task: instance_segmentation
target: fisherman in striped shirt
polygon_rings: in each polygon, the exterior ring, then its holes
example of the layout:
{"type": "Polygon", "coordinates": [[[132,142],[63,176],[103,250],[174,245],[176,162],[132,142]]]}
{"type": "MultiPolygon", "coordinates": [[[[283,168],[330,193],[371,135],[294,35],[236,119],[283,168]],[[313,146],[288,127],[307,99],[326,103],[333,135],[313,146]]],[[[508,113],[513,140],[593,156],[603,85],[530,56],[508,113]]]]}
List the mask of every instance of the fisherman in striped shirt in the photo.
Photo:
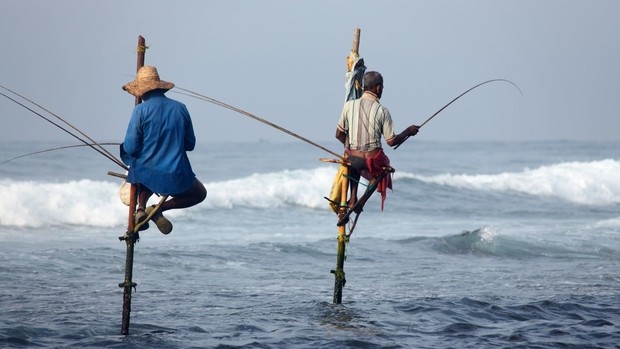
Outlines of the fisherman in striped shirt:
{"type": "MultiPolygon", "coordinates": [[[[389,165],[389,160],[383,151],[381,143],[382,135],[390,147],[398,146],[410,136],[415,136],[418,132],[419,126],[411,125],[398,135],[394,133],[393,121],[387,108],[379,103],[383,90],[383,79],[380,73],[370,70],[363,75],[363,95],[358,99],[347,101],[344,106],[337,126],[336,137],[345,147],[345,151],[351,164],[349,172],[350,180],[350,192],[349,207],[353,208],[357,201],[357,191],[360,175],[369,180],[369,185],[373,185],[383,168],[389,165]]],[[[377,189],[382,195],[382,210],[386,194],[386,188],[392,188],[390,176],[385,176],[381,183],[377,183],[377,189]]],[[[355,210],[357,214],[362,211],[363,207],[359,207],[355,210]]]]}

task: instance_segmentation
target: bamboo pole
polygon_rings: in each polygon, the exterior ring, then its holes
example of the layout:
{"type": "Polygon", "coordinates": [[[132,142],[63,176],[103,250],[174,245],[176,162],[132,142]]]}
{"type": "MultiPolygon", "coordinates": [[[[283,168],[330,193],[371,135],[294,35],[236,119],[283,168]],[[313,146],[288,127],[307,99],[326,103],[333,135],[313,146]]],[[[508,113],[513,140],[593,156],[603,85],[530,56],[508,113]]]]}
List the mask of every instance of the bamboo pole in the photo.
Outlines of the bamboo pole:
{"type": "MultiPolygon", "coordinates": [[[[332,272],[335,278],[333,297],[333,304],[341,304],[342,300],[342,290],[346,282],[344,267],[344,263],[346,256],[346,244],[348,241],[348,237],[346,233],[346,224],[338,225],[338,232],[337,259],[336,268],[332,272]]],[[[348,175],[348,166],[346,168],[343,174],[344,178],[341,189],[343,194],[341,197],[340,208],[338,213],[339,221],[347,214],[348,208],[348,188],[349,184],[348,175]]],[[[353,41],[351,51],[347,59],[347,69],[350,73],[354,68],[354,61],[359,55],[360,34],[361,30],[358,28],[354,29],[353,41]]],[[[343,163],[341,166],[347,166],[347,165],[343,163]]]]}
{"type": "MultiPolygon", "coordinates": [[[[132,289],[138,285],[132,281],[133,271],[133,267],[134,247],[135,243],[139,237],[137,231],[134,232],[135,221],[134,219],[137,202],[137,189],[135,185],[131,183],[127,233],[122,239],[125,240],[127,249],[126,251],[125,278],[123,283],[118,286],[124,288],[121,334],[128,335],[129,331],[132,289]]],[[[144,65],[145,51],[146,50],[145,39],[139,35],[137,50],[137,71],[144,65]]],[[[135,105],[141,104],[141,97],[135,97],[135,105]]]]}
{"type": "Polygon", "coordinates": [[[351,51],[356,54],[359,54],[360,37],[361,29],[359,28],[355,28],[354,31],[354,35],[352,47],[351,51]]]}

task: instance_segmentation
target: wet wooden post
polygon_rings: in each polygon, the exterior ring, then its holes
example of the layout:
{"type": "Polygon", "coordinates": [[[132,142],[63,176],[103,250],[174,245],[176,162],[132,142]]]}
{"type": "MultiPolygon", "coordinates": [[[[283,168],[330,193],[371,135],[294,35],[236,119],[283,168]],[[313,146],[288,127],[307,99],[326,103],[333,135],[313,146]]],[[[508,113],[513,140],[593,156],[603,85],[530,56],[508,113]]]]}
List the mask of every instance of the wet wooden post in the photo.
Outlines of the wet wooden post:
{"type": "MultiPolygon", "coordinates": [[[[118,286],[124,288],[123,301],[122,323],[121,332],[122,335],[128,335],[129,331],[132,289],[138,285],[132,281],[133,268],[134,246],[139,237],[138,232],[134,232],[134,219],[137,202],[137,189],[135,185],[131,184],[127,231],[124,237],[120,239],[126,241],[126,249],[125,278],[123,283],[118,286]]],[[[137,50],[137,71],[144,65],[145,51],[146,50],[145,39],[139,35],[137,50]]],[[[135,97],[135,105],[141,103],[141,97],[135,97]]]]}
{"type": "MultiPolygon", "coordinates": [[[[346,282],[344,267],[344,263],[346,256],[346,244],[349,238],[346,233],[346,224],[338,226],[338,232],[337,261],[336,268],[332,272],[335,277],[333,300],[333,304],[341,304],[342,300],[342,290],[346,282]]],[[[345,180],[342,181],[342,193],[344,193],[341,197],[340,208],[338,214],[339,221],[347,212],[348,208],[348,166],[343,173],[345,180]]],[[[355,28],[354,32],[353,43],[350,55],[347,58],[347,68],[350,73],[354,68],[354,62],[353,57],[359,57],[360,28],[355,28]]],[[[341,165],[346,167],[346,164],[341,165]]]]}
{"type": "MultiPolygon", "coordinates": [[[[337,251],[337,259],[336,268],[331,272],[334,273],[335,279],[333,298],[333,304],[341,304],[342,300],[342,290],[346,282],[344,269],[345,253],[345,246],[348,241],[348,237],[346,233],[346,224],[338,226],[337,251]]],[[[341,182],[342,187],[341,189],[343,193],[338,214],[338,218],[341,219],[347,211],[348,205],[348,169],[347,165],[343,164],[346,168],[342,174],[345,179],[341,182]]]]}

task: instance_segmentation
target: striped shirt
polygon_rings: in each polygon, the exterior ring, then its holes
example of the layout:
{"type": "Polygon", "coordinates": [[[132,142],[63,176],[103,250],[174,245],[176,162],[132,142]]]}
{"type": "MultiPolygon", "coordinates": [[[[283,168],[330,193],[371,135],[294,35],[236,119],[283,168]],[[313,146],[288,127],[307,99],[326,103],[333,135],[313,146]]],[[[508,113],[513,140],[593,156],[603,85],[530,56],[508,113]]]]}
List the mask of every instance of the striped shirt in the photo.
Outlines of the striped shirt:
{"type": "Polygon", "coordinates": [[[381,105],[376,95],[372,92],[366,91],[359,99],[347,101],[344,105],[340,119],[337,126],[341,132],[347,133],[347,138],[345,145],[349,149],[368,152],[381,148],[381,135],[388,141],[395,137],[392,118],[387,108],[381,105]]]}

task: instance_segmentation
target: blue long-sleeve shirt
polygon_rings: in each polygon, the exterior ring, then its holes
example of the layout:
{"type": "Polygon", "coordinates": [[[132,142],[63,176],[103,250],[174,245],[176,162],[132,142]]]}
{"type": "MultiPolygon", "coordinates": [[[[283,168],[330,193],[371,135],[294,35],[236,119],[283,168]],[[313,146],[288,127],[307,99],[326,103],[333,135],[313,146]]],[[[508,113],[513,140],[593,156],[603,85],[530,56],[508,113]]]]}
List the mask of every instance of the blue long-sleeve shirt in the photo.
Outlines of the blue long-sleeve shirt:
{"type": "Polygon", "coordinates": [[[148,93],[143,97],[143,103],[139,104],[134,108],[124,141],[120,148],[121,158],[129,167],[127,182],[132,183],[141,183],[154,192],[165,195],[170,194],[179,194],[189,189],[195,177],[188,158],[186,152],[194,149],[196,140],[191,119],[188,111],[184,104],[165,96],[163,91],[156,90],[148,93]]]}

